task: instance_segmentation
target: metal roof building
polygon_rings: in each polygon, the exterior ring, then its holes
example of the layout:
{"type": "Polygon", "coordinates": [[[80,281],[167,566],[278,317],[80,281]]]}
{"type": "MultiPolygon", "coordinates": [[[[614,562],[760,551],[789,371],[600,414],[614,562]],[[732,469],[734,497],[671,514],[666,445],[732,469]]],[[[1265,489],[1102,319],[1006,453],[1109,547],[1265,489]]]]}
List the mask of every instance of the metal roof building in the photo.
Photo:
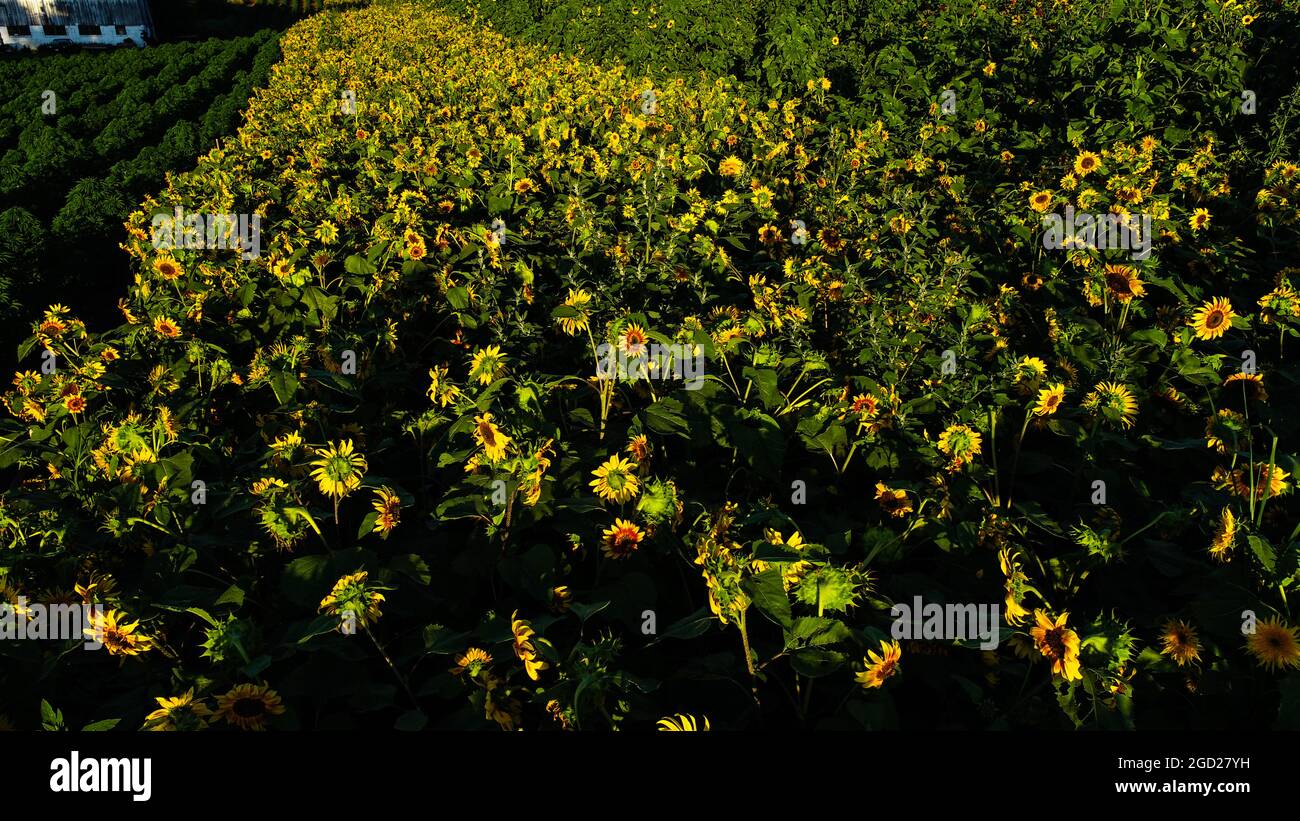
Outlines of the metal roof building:
{"type": "Polygon", "coordinates": [[[58,43],[117,45],[128,43],[143,45],[145,38],[151,36],[154,28],[148,0],[0,0],[0,40],[6,45],[31,48],[58,43]]]}

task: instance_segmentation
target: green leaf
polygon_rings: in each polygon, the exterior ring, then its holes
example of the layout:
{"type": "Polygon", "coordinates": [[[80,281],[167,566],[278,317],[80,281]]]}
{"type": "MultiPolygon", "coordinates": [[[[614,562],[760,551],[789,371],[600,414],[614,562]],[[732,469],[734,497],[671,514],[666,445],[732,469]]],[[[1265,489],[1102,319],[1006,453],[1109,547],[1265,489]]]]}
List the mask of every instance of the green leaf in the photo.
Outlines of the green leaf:
{"type": "Polygon", "coordinates": [[[771,569],[745,579],[741,586],[756,607],[778,625],[789,629],[793,624],[790,602],[784,588],[782,571],[778,569],[771,569]]]}
{"type": "Polygon", "coordinates": [[[82,727],[81,732],[93,732],[108,731],[114,729],[121,720],[117,718],[111,718],[93,722],[82,727]]]}

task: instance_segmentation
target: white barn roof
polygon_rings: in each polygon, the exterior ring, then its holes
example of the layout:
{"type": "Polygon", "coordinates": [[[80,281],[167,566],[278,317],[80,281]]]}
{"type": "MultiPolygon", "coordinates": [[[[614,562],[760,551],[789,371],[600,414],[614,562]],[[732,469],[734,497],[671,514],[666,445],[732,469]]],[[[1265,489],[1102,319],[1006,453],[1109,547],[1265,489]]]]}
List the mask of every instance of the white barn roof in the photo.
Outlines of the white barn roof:
{"type": "Polygon", "coordinates": [[[0,0],[0,26],[89,25],[139,25],[152,26],[147,0],[0,0]]]}

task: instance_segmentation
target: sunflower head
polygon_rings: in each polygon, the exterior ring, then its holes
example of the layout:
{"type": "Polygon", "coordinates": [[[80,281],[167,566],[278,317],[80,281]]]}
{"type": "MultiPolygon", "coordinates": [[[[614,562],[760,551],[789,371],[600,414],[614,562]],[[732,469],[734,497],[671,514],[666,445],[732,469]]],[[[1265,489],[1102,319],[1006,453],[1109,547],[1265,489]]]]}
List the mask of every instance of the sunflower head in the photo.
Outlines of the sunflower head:
{"type": "Polygon", "coordinates": [[[362,479],[368,468],[367,461],[363,454],[356,452],[351,439],[328,444],[326,447],[313,449],[317,458],[310,463],[315,468],[310,475],[316,480],[321,493],[336,499],[340,499],[360,487],[362,479]]]}

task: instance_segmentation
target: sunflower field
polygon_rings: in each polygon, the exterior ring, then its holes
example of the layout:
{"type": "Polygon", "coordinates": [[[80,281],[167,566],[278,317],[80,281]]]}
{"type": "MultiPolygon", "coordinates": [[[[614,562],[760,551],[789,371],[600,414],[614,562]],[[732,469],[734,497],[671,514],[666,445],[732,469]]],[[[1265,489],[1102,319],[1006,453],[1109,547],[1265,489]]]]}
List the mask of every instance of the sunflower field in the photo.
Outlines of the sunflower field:
{"type": "Polygon", "coordinates": [[[22,345],[0,422],[0,596],[14,610],[36,603],[97,604],[103,649],[84,653],[79,642],[0,642],[0,723],[21,728],[531,730],[1297,728],[1300,720],[1300,522],[1294,482],[1300,467],[1300,370],[1286,357],[1300,337],[1300,96],[1292,41],[1300,4],[1262,0],[847,2],[711,4],[393,2],[311,15],[285,32],[267,86],[252,93],[239,132],[139,204],[126,225],[133,286],[101,297],[120,312],[117,327],[90,327],[62,305],[50,305],[22,345]],[[151,229],[172,210],[260,217],[261,254],[158,247],[151,229]],[[897,606],[915,601],[998,608],[991,640],[898,636],[897,606]],[[1050,218],[1068,211],[1143,229],[1144,249],[1044,243],[1050,218]],[[682,361],[611,373],[608,356],[640,357],[664,349],[703,366],[693,381],[682,361]]]}

